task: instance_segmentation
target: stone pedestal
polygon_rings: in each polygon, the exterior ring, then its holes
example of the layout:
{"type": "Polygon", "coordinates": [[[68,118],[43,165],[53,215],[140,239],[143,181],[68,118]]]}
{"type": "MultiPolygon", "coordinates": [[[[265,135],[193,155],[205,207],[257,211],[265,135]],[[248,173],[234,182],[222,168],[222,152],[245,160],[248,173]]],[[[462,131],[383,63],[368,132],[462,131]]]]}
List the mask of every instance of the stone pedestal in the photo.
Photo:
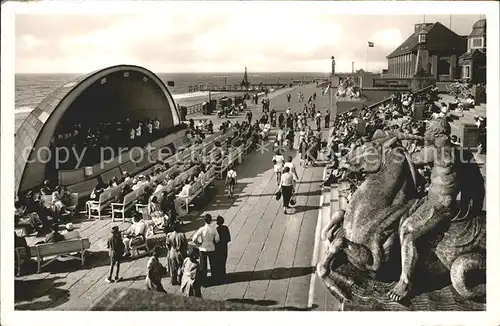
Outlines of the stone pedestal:
{"type": "Polygon", "coordinates": [[[435,80],[433,77],[429,76],[414,76],[411,81],[411,92],[415,92],[429,86],[434,84],[435,80]]]}
{"type": "Polygon", "coordinates": [[[340,77],[338,76],[334,76],[332,77],[331,78],[331,82],[332,80],[331,85],[332,83],[331,87],[333,88],[337,88],[339,86],[340,82],[340,77]]]}
{"type": "Polygon", "coordinates": [[[421,102],[417,103],[415,103],[413,107],[413,119],[417,121],[422,120],[424,117],[425,108],[425,104],[421,102]]]}
{"type": "Polygon", "coordinates": [[[472,95],[473,95],[475,99],[476,105],[478,105],[481,103],[486,103],[486,88],[483,86],[473,85],[472,90],[472,95]]]}
{"type": "Polygon", "coordinates": [[[375,76],[371,75],[364,75],[360,76],[360,88],[370,88],[374,87],[374,80],[375,76]]]}
{"type": "Polygon", "coordinates": [[[466,124],[462,123],[460,126],[459,131],[459,137],[461,141],[462,147],[467,148],[476,148],[478,145],[478,137],[479,131],[475,124],[466,124]]]}
{"type": "Polygon", "coordinates": [[[359,136],[365,136],[366,134],[366,121],[362,119],[357,118],[355,119],[354,120],[354,124],[356,128],[356,131],[359,136]]]}

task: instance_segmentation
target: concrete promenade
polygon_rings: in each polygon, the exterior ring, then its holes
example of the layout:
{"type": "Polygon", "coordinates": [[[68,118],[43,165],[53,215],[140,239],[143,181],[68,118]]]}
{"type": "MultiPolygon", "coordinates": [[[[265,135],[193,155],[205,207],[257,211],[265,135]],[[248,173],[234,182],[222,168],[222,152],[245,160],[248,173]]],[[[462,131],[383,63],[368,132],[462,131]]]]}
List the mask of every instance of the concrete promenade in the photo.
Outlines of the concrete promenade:
{"type": "MultiPolygon", "coordinates": [[[[235,199],[228,199],[222,182],[218,181],[209,201],[197,207],[186,220],[191,221],[182,228],[189,238],[203,223],[201,216],[206,213],[224,216],[232,236],[227,264],[228,280],[225,284],[203,288],[202,295],[206,298],[295,310],[307,310],[308,306],[315,310],[336,310],[335,301],[319,282],[315,282],[314,271],[315,234],[318,227],[318,219],[321,191],[319,187],[323,177],[323,167],[303,169],[298,166],[298,157],[294,151],[284,155],[293,155],[300,179],[295,213],[287,216],[283,213],[281,201],[276,201],[274,195],[277,190],[276,178],[272,170],[272,152],[264,150],[248,154],[236,168],[238,179],[235,199]]],[[[105,217],[97,221],[83,219],[76,224],[81,235],[90,239],[91,244],[90,255],[84,267],[80,267],[78,262],[55,262],[46,267],[43,273],[37,274],[31,271],[28,275],[16,278],[15,308],[21,309],[86,310],[115,287],[124,287],[145,289],[145,276],[148,257],[138,258],[122,263],[120,273],[124,280],[118,284],[108,284],[103,281],[109,272],[108,259],[105,243],[113,224],[125,230],[130,223],[113,222],[105,217]]],[[[305,103],[297,103],[297,91],[303,91],[306,101],[313,92],[317,92],[316,106],[324,113],[328,106],[328,96],[320,96],[320,89],[311,84],[270,93],[271,107],[281,113],[289,106],[294,111],[300,111],[305,103]],[[292,92],[292,104],[285,103],[287,92],[292,92]]],[[[168,278],[163,278],[163,284],[168,293],[179,293],[179,288],[171,286],[168,278]]],[[[260,117],[261,106],[249,105],[255,117],[260,117]]],[[[222,122],[213,115],[209,117],[217,126],[222,122]]],[[[228,120],[244,120],[244,114],[228,120]]],[[[166,257],[160,257],[161,263],[166,264],[166,257]]],[[[322,130],[325,137],[329,130],[322,130]]]]}

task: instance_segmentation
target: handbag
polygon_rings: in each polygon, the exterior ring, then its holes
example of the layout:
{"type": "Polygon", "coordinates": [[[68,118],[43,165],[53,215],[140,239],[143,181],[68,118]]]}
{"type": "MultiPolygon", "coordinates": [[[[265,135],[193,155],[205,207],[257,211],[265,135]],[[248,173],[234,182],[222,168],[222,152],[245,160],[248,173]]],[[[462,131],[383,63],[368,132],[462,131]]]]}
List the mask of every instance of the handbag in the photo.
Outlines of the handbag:
{"type": "Polygon", "coordinates": [[[275,195],[275,198],[277,201],[281,199],[282,193],[281,194],[281,189],[277,191],[275,195]]]}
{"type": "Polygon", "coordinates": [[[289,202],[289,205],[294,206],[296,204],[296,200],[294,196],[293,195],[289,202]]]}

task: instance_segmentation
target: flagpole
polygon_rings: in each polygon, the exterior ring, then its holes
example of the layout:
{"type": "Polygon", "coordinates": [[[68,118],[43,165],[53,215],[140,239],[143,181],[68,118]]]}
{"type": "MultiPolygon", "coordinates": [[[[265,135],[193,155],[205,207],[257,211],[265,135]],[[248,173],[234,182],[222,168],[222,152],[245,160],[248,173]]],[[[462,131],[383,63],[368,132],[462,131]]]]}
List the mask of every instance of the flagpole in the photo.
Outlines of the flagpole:
{"type": "Polygon", "coordinates": [[[366,64],[365,66],[366,68],[367,73],[369,69],[368,65],[369,49],[369,43],[367,46],[366,60],[366,64]]]}

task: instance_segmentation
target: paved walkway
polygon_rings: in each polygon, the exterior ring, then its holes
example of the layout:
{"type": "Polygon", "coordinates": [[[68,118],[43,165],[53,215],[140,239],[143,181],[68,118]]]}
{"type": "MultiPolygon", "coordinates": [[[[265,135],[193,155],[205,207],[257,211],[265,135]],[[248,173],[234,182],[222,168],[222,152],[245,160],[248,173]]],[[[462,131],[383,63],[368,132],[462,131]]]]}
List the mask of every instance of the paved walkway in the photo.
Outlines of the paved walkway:
{"type": "MultiPolygon", "coordinates": [[[[271,168],[272,152],[265,151],[249,154],[236,169],[239,175],[235,199],[228,200],[222,181],[217,181],[213,197],[208,204],[193,213],[191,223],[185,225],[184,230],[189,238],[203,222],[200,216],[209,212],[212,216],[223,215],[232,235],[227,265],[229,275],[227,284],[203,288],[202,295],[206,298],[301,310],[307,308],[309,302],[315,310],[336,310],[330,294],[326,292],[322,284],[315,283],[314,291],[311,291],[311,277],[314,272],[313,258],[321,192],[318,186],[323,177],[323,167],[309,168],[305,170],[298,168],[300,179],[295,214],[284,215],[281,203],[275,200],[274,195],[277,189],[275,176],[271,168]]],[[[144,289],[147,257],[140,258],[122,263],[120,273],[125,280],[118,285],[104,283],[109,269],[105,242],[112,226],[117,225],[122,229],[128,228],[129,223],[112,222],[107,217],[99,221],[85,220],[77,224],[83,237],[89,237],[91,244],[91,255],[82,269],[77,262],[55,262],[47,267],[44,273],[28,275],[16,278],[16,309],[85,310],[116,286],[144,289]]],[[[292,90],[292,110],[297,111],[303,107],[303,103],[296,103],[297,92],[302,90],[306,99],[315,91],[319,93],[315,85],[306,85],[292,90]]],[[[279,112],[285,111],[288,104],[284,101],[289,90],[281,90],[270,95],[272,106],[279,112]]],[[[179,293],[179,288],[170,285],[169,279],[165,278],[163,284],[168,293],[179,293]]],[[[325,109],[328,104],[328,97],[318,96],[316,107],[325,109]]],[[[285,153],[294,157],[294,162],[298,167],[298,158],[294,152],[285,153]]],[[[250,106],[257,118],[260,107],[250,106]]],[[[323,130],[325,136],[329,130],[323,130]]],[[[161,258],[163,264],[166,258],[161,258]]]]}

